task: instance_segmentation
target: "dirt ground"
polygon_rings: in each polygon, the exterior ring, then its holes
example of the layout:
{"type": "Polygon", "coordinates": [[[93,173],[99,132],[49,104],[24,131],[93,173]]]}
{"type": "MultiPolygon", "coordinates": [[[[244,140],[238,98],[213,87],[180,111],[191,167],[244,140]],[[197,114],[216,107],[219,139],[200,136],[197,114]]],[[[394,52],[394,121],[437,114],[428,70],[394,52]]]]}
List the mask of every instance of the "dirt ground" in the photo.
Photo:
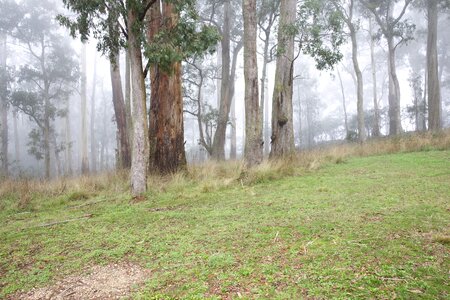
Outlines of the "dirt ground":
{"type": "Polygon", "coordinates": [[[104,266],[94,266],[81,275],[73,275],[65,278],[57,282],[53,285],[41,288],[37,288],[25,293],[15,294],[9,299],[34,300],[46,300],[87,299],[91,300],[96,299],[100,300],[115,299],[121,299],[126,297],[130,294],[132,290],[143,284],[150,275],[148,270],[136,265],[129,263],[124,263],[120,264],[115,264],[104,266]]]}

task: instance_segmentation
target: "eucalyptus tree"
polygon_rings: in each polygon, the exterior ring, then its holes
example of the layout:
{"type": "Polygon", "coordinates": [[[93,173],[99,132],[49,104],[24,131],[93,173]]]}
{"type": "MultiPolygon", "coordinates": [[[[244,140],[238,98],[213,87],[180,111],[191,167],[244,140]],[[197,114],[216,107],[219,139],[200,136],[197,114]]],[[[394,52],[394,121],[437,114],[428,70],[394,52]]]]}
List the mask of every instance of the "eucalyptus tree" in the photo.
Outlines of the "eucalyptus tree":
{"type": "Polygon", "coordinates": [[[438,57],[438,15],[439,9],[444,9],[450,7],[450,0],[430,0],[426,2],[427,20],[427,58],[428,100],[428,129],[432,131],[440,130],[442,127],[442,111],[441,94],[440,79],[438,57]]]}
{"type": "Polygon", "coordinates": [[[102,1],[62,0],[66,7],[77,14],[73,17],[59,16],[60,22],[71,30],[71,34],[75,37],[79,34],[83,42],[92,36],[98,40],[97,48],[109,56],[111,62],[115,62],[116,57],[122,47],[127,46],[130,54],[130,64],[132,81],[133,107],[133,140],[131,170],[131,190],[133,196],[141,196],[147,189],[148,147],[148,130],[146,106],[145,79],[142,57],[142,49],[144,29],[144,20],[149,9],[156,1],[152,0],[130,0],[125,2],[112,0],[102,1]]]}
{"type": "Polygon", "coordinates": [[[273,61],[275,56],[273,49],[277,47],[274,45],[274,37],[273,30],[276,25],[279,16],[280,0],[260,0],[258,7],[258,24],[259,32],[258,37],[264,44],[262,56],[263,56],[263,62],[261,78],[261,109],[264,113],[264,128],[263,132],[264,138],[264,153],[269,155],[270,149],[270,124],[269,110],[268,83],[267,69],[269,63],[273,61]]]}
{"type": "Polygon", "coordinates": [[[369,18],[369,31],[368,31],[370,47],[371,68],[372,78],[372,83],[373,105],[373,110],[374,114],[373,119],[373,125],[372,136],[377,137],[381,136],[380,129],[380,115],[378,99],[377,80],[377,68],[375,58],[375,42],[374,38],[373,19],[370,15],[369,18]]]}
{"type": "Polygon", "coordinates": [[[388,51],[389,83],[389,135],[396,135],[402,133],[400,99],[400,86],[396,69],[396,51],[399,46],[405,43],[412,38],[412,33],[414,29],[414,25],[407,20],[403,20],[405,14],[407,9],[414,0],[404,0],[401,5],[398,16],[394,16],[394,9],[399,0],[360,0],[363,5],[372,13],[380,29],[378,36],[383,35],[387,41],[388,51]]]}
{"type": "Polygon", "coordinates": [[[0,31],[0,139],[1,143],[0,148],[0,176],[6,176],[8,173],[8,85],[10,81],[9,73],[7,67],[7,42],[6,33],[0,31]]]}
{"type": "Polygon", "coordinates": [[[22,4],[25,12],[15,29],[14,35],[25,48],[27,53],[28,63],[21,67],[18,73],[18,87],[13,93],[11,103],[24,114],[28,115],[37,127],[30,132],[30,147],[29,152],[39,159],[44,159],[45,167],[45,177],[50,178],[51,143],[54,146],[56,159],[61,150],[56,141],[56,135],[52,122],[58,117],[64,116],[65,110],[60,108],[60,103],[65,102],[73,91],[78,78],[78,64],[69,40],[62,35],[58,25],[53,18],[54,10],[54,3],[47,1],[30,0],[22,4]]]}
{"type": "Polygon", "coordinates": [[[357,36],[358,26],[359,20],[355,19],[356,7],[355,9],[356,1],[354,0],[332,0],[333,4],[340,13],[348,29],[351,41],[352,49],[352,59],[353,67],[356,77],[357,110],[358,130],[358,139],[360,143],[364,142],[366,138],[364,115],[364,106],[363,83],[363,78],[358,59],[358,43],[357,36]]]}
{"type": "MultiPolygon", "coordinates": [[[[209,49],[210,45],[216,43],[216,36],[210,28],[205,26],[199,28],[196,22],[197,17],[192,0],[168,1],[144,0],[130,0],[126,1],[114,0],[102,1],[62,0],[67,7],[76,13],[76,17],[68,17],[60,16],[60,22],[71,29],[71,33],[75,36],[79,33],[82,40],[88,39],[91,35],[99,41],[98,48],[111,59],[122,48],[127,48],[130,58],[133,105],[133,140],[131,170],[131,188],[133,197],[142,196],[146,190],[149,155],[149,135],[146,102],[145,83],[145,78],[149,72],[170,78],[161,80],[166,83],[173,82],[176,96],[175,102],[179,103],[181,96],[179,92],[180,80],[179,63],[186,57],[200,54],[209,49]],[[157,30],[156,34],[145,24],[151,24],[152,16],[160,18],[159,22],[168,21],[167,25],[153,23],[157,30]],[[143,53],[148,60],[144,68],[143,59],[143,53]],[[157,7],[162,8],[158,16],[157,7]]],[[[183,123],[182,111],[178,108],[173,112],[167,109],[162,109],[158,114],[158,130],[152,130],[151,143],[157,146],[163,160],[159,161],[154,160],[158,153],[152,152],[153,165],[158,171],[167,172],[175,170],[184,164],[184,145],[178,145],[183,134],[181,126],[166,126],[177,131],[167,138],[162,137],[161,133],[165,131],[164,122],[173,117],[176,124],[183,123]]],[[[160,99],[150,99],[169,108],[171,104],[162,103],[160,99]]],[[[151,112],[155,112],[156,107],[152,107],[151,112]]],[[[173,86],[166,85],[169,90],[173,86]]],[[[158,92],[161,97],[162,90],[158,92]]],[[[167,97],[162,100],[167,101],[167,97]]]]}
{"type": "Polygon", "coordinates": [[[220,36],[220,55],[219,59],[221,62],[220,87],[220,94],[218,108],[218,114],[217,127],[214,133],[212,152],[212,158],[216,160],[225,160],[225,150],[226,132],[227,128],[230,123],[230,115],[231,107],[235,91],[235,80],[238,60],[238,56],[243,47],[242,30],[242,19],[239,15],[241,8],[241,2],[237,0],[217,0],[215,1],[208,1],[208,5],[205,6],[201,17],[204,22],[215,27],[220,36]]]}
{"type": "Polygon", "coordinates": [[[184,112],[194,116],[197,122],[199,137],[198,144],[202,146],[210,156],[212,155],[213,137],[214,130],[217,126],[218,110],[213,108],[206,100],[205,94],[209,93],[207,88],[211,86],[211,82],[215,77],[218,69],[208,61],[203,60],[205,59],[194,58],[186,61],[183,71],[183,92],[185,100],[185,107],[184,112]]]}
{"type": "Polygon", "coordinates": [[[200,56],[205,52],[213,50],[209,47],[217,42],[217,36],[211,27],[203,26],[202,31],[197,33],[198,28],[196,24],[197,16],[192,1],[162,1],[154,4],[149,11],[147,38],[149,43],[146,51],[146,55],[157,62],[150,67],[151,87],[150,126],[150,165],[158,172],[164,174],[175,172],[185,167],[186,163],[184,144],[183,98],[182,96],[181,62],[191,56],[200,56]]]}
{"type": "Polygon", "coordinates": [[[263,156],[262,120],[262,115],[260,111],[259,98],[258,73],[256,45],[257,33],[257,23],[256,0],[243,0],[242,8],[244,20],[244,68],[245,90],[245,115],[246,119],[245,124],[245,143],[244,158],[247,166],[251,167],[262,162],[263,156]]]}
{"type": "Polygon", "coordinates": [[[342,55],[339,49],[343,42],[342,25],[341,15],[337,12],[331,2],[323,0],[308,0],[295,5],[287,0],[284,4],[283,11],[280,16],[280,21],[277,51],[277,67],[275,77],[275,85],[272,102],[272,134],[271,138],[272,148],[270,156],[277,157],[288,154],[294,150],[292,101],[294,70],[294,60],[302,53],[310,56],[315,60],[317,69],[321,70],[330,68],[342,59],[342,55]],[[291,11],[297,12],[297,18],[293,24],[291,19],[296,16],[291,11]],[[295,56],[294,43],[297,43],[298,52],[295,56]]]}
{"type": "Polygon", "coordinates": [[[5,0],[0,2],[0,11],[2,12],[0,15],[0,176],[4,176],[8,175],[9,160],[8,155],[8,102],[10,94],[9,85],[12,81],[11,72],[7,65],[8,53],[7,39],[13,32],[16,27],[18,22],[23,15],[23,10],[14,0],[5,0]]]}
{"type": "Polygon", "coordinates": [[[81,80],[80,84],[81,104],[81,166],[81,173],[86,176],[89,172],[88,144],[87,118],[87,59],[87,55],[86,44],[83,42],[81,52],[81,80]]]}
{"type": "Polygon", "coordinates": [[[292,102],[293,90],[293,78],[294,56],[295,34],[296,30],[295,28],[297,8],[297,1],[293,0],[287,0],[281,2],[280,11],[280,21],[278,33],[278,53],[275,77],[275,83],[273,95],[272,116],[272,122],[271,157],[277,156],[281,156],[292,153],[295,147],[294,140],[293,117],[293,106],[292,102]]]}

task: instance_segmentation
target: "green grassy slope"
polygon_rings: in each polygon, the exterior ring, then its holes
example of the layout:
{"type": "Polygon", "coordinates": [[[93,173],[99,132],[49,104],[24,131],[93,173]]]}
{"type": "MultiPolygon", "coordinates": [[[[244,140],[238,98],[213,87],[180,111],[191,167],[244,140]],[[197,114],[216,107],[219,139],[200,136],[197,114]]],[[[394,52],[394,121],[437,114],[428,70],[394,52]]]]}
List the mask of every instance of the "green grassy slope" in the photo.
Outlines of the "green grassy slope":
{"type": "Polygon", "coordinates": [[[93,198],[77,200],[72,195],[36,200],[35,210],[27,213],[5,208],[0,214],[0,298],[19,290],[48,284],[69,274],[78,272],[87,266],[125,260],[135,262],[151,270],[152,274],[147,283],[133,298],[140,299],[154,298],[169,299],[238,298],[287,299],[314,298],[361,298],[448,299],[450,292],[449,282],[450,190],[450,152],[445,150],[350,159],[340,164],[330,164],[302,176],[264,182],[249,186],[233,185],[228,187],[206,188],[185,179],[169,186],[163,191],[150,193],[147,201],[131,204],[126,194],[98,195],[93,198]],[[79,217],[87,214],[94,214],[91,218],[48,227],[35,227],[40,224],[79,217]],[[100,200],[106,201],[78,207],[73,206],[100,200]]]}

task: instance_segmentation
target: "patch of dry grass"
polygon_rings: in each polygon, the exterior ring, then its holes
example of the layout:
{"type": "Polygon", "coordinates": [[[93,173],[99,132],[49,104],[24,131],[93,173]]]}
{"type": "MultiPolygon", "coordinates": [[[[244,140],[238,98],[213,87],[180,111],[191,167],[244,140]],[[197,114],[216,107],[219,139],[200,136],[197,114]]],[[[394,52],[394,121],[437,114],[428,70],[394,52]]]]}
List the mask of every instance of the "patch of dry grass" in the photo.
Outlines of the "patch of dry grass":
{"type": "MultiPolygon", "coordinates": [[[[149,183],[150,193],[164,192],[169,189],[182,191],[187,185],[197,184],[203,192],[211,192],[233,185],[249,185],[277,179],[289,176],[296,176],[319,169],[325,164],[332,163],[344,163],[348,158],[407,152],[450,149],[450,129],[437,133],[431,133],[405,134],[397,137],[373,139],[362,145],[355,143],[346,143],[299,152],[285,158],[274,160],[266,160],[260,165],[250,169],[246,168],[243,161],[215,162],[211,161],[201,164],[189,165],[186,171],[166,176],[149,175],[149,183]]],[[[104,192],[111,194],[126,193],[129,187],[128,172],[111,172],[102,174],[72,178],[63,178],[49,181],[39,180],[6,180],[0,184],[0,199],[8,199],[16,209],[28,209],[33,199],[57,197],[68,195],[68,200],[88,199],[104,192]]],[[[0,208],[7,206],[4,200],[0,204],[0,208]]]]}
{"type": "Polygon", "coordinates": [[[62,197],[66,197],[68,201],[74,201],[88,199],[104,192],[113,194],[122,193],[128,190],[128,173],[123,171],[69,178],[60,178],[52,180],[30,179],[19,179],[21,180],[10,179],[3,181],[0,185],[0,199],[4,200],[0,202],[0,208],[5,208],[9,203],[10,208],[20,209],[18,210],[32,209],[31,205],[34,199],[41,199],[62,197]]]}

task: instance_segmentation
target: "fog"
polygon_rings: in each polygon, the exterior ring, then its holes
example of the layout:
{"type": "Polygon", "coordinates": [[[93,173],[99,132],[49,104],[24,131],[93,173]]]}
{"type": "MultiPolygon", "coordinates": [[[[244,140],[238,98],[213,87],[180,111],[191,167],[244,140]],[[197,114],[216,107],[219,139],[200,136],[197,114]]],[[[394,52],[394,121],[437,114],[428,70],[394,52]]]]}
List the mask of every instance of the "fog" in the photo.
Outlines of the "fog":
{"type": "MultiPolygon", "coordinates": [[[[50,134],[50,177],[81,175],[83,149],[82,116],[86,116],[86,138],[90,173],[116,170],[118,162],[118,136],[111,81],[110,56],[99,51],[97,45],[100,41],[91,36],[86,43],[86,58],[85,75],[82,66],[82,44],[79,38],[72,38],[69,31],[56,20],[57,15],[74,16],[73,12],[65,9],[61,1],[14,0],[0,0],[0,33],[2,73],[0,86],[3,105],[6,111],[2,119],[2,142],[8,149],[0,158],[7,163],[7,175],[15,177],[46,177],[44,135],[50,134]],[[82,96],[81,81],[86,76],[86,112],[82,111],[82,96]],[[45,132],[44,114],[49,114],[49,132],[45,132]],[[45,79],[46,75],[52,76],[50,90],[45,79]],[[47,106],[42,98],[47,87],[47,106]],[[45,55],[44,69],[38,59],[45,55]]],[[[293,64],[293,122],[295,147],[302,150],[345,142],[356,142],[358,133],[356,80],[351,57],[351,42],[344,25],[345,42],[339,48],[343,58],[331,68],[318,70],[314,59],[296,46],[298,56],[293,64]],[[344,100],[348,124],[345,128],[344,100]]],[[[209,153],[199,141],[198,108],[194,99],[200,95],[204,110],[203,121],[209,118],[210,126],[202,125],[209,139],[213,139],[219,111],[221,76],[221,47],[219,41],[214,52],[197,58],[188,58],[183,62],[184,128],[185,151],[188,163],[200,163],[209,159],[209,153]],[[200,85],[195,69],[187,67],[194,62],[203,72],[204,77],[200,85]]],[[[427,25],[426,10],[417,5],[409,5],[403,18],[414,26],[410,36],[396,48],[396,64],[400,88],[401,126],[404,132],[425,130],[426,120],[417,120],[418,100],[426,100],[427,40],[427,25]]],[[[360,8],[354,13],[357,24],[358,58],[363,78],[364,111],[367,137],[372,138],[374,111],[374,81],[371,57],[371,39],[374,42],[375,71],[377,100],[380,113],[380,131],[382,136],[389,135],[388,96],[388,46],[372,16],[373,32],[369,33],[369,14],[360,8]]],[[[227,159],[234,158],[231,149],[236,139],[236,159],[243,158],[245,139],[245,124],[243,50],[237,56],[234,99],[231,110],[236,114],[230,116],[226,132],[225,155],[227,159]]],[[[450,26],[450,14],[447,9],[439,12],[438,29],[438,55],[442,113],[441,117],[442,127],[450,128],[450,36],[447,31],[450,26]]],[[[222,1],[199,1],[197,6],[201,22],[209,24],[222,22],[222,1]],[[212,15],[212,5],[216,5],[216,15],[212,15]]],[[[267,65],[266,109],[270,119],[263,119],[270,127],[275,74],[275,56],[267,65]]],[[[242,15],[239,1],[232,1],[233,30],[230,55],[242,37],[242,15]]],[[[126,84],[126,54],[123,48],[120,52],[120,70],[124,95],[126,84]]],[[[258,38],[258,70],[260,79],[262,74],[264,43],[258,38]]],[[[151,108],[150,76],[147,76],[147,109],[151,108]]],[[[276,46],[277,19],[272,30],[270,46],[276,46]]],[[[270,128],[265,128],[265,145],[270,145],[270,128]]],[[[396,5],[394,15],[400,12],[403,1],[391,1],[396,5]]],[[[427,112],[421,111],[422,118],[426,118],[427,112]]]]}

